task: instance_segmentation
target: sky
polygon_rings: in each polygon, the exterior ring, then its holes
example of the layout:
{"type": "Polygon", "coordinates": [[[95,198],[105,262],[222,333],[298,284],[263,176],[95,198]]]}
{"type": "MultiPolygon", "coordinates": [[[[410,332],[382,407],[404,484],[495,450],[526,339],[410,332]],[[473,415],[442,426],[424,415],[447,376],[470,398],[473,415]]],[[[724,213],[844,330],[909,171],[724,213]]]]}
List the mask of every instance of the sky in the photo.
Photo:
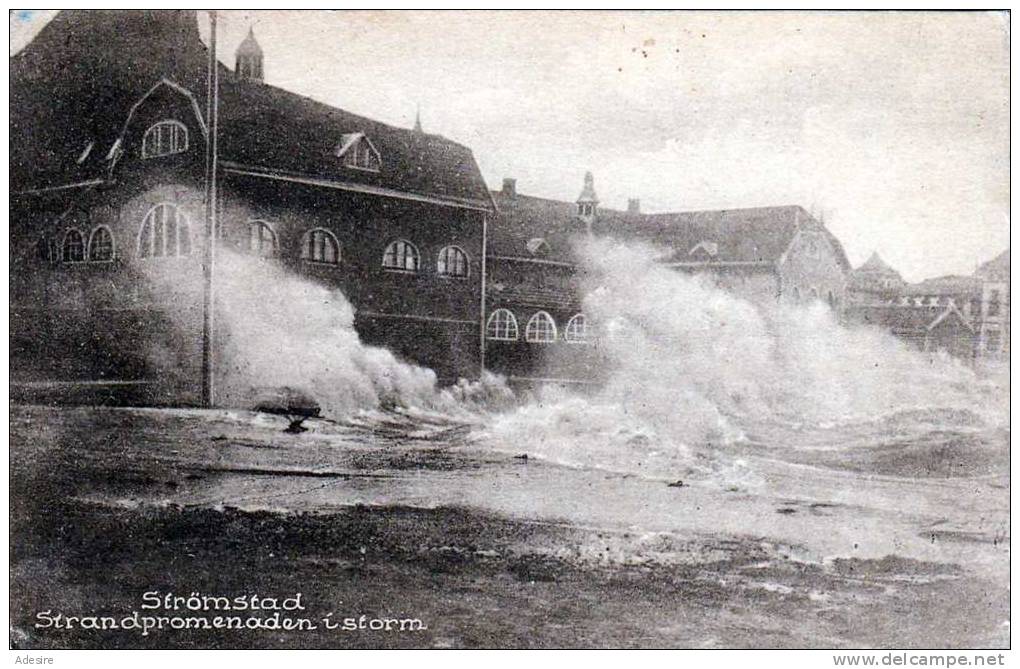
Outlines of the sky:
{"type": "MultiPolygon", "coordinates": [[[[967,274],[1009,246],[1009,25],[1004,12],[537,12],[221,11],[218,46],[220,59],[232,67],[234,51],[251,26],[264,51],[266,81],[383,122],[410,127],[419,107],[424,129],[470,146],[489,186],[498,189],[504,177],[516,178],[519,193],[573,201],[581,191],[584,171],[592,170],[602,206],[624,209],[628,198],[640,198],[642,209],[651,212],[799,204],[820,217],[842,242],[855,267],[876,251],[910,281],[946,274],[967,274]]],[[[15,12],[10,15],[12,53],[20,49],[51,17],[53,12],[15,12]]],[[[199,15],[200,32],[207,36],[207,16],[199,15]]]]}

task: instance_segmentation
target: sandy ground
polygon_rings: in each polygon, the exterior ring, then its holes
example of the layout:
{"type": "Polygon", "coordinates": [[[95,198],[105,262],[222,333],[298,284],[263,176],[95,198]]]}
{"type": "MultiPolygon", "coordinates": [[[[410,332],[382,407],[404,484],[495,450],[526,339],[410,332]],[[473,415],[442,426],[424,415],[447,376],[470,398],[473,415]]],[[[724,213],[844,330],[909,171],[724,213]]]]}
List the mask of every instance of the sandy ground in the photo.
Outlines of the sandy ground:
{"type": "Polygon", "coordinates": [[[474,447],[469,427],[444,421],[373,420],[342,425],[318,423],[305,435],[282,434],[283,419],[238,412],[16,407],[11,411],[11,642],[18,648],[463,647],[1005,647],[1009,645],[1008,570],[1008,469],[993,461],[985,474],[955,478],[858,475],[858,462],[821,470],[803,463],[753,462],[767,483],[765,492],[689,484],[679,488],[624,474],[558,466],[474,447]],[[315,630],[122,630],[37,628],[40,613],[121,618],[139,609],[148,592],[285,598],[300,592],[315,630]],[[419,619],[426,630],[327,629],[329,619],[419,619]]]}

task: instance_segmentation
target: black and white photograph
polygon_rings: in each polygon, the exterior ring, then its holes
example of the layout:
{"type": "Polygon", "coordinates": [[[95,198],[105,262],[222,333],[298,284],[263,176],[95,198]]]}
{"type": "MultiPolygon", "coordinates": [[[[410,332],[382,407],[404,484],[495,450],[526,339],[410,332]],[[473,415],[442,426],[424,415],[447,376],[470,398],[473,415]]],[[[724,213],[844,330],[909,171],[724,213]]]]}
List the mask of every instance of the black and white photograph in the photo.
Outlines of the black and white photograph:
{"type": "Polygon", "coordinates": [[[40,664],[67,650],[619,649],[826,650],[812,666],[1002,666],[1010,648],[1010,11],[218,9],[9,9],[9,663],[40,664]]]}

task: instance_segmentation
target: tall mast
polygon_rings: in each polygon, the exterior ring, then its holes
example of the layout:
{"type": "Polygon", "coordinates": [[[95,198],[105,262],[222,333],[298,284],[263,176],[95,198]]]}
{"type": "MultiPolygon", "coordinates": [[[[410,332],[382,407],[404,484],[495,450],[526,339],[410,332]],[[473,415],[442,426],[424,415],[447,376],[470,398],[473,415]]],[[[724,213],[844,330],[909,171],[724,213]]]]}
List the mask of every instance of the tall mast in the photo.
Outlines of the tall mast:
{"type": "Polygon", "coordinates": [[[202,363],[202,405],[208,408],[215,404],[214,382],[214,353],[213,349],[215,296],[214,291],[214,275],[216,250],[217,168],[218,106],[218,64],[216,51],[217,31],[217,12],[213,9],[210,13],[210,40],[208,52],[207,93],[207,111],[206,115],[208,132],[206,158],[206,194],[205,249],[203,267],[204,288],[203,304],[202,363]]]}

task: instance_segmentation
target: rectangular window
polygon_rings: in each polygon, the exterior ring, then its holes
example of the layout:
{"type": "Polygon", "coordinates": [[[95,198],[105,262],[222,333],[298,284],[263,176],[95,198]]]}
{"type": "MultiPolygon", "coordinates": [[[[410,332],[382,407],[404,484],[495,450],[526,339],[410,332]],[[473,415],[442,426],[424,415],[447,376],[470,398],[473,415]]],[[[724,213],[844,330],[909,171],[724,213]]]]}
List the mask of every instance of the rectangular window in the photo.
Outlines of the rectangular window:
{"type": "Polygon", "coordinates": [[[987,316],[998,316],[1000,313],[1000,292],[997,290],[993,290],[989,292],[987,312],[987,316]]]}

